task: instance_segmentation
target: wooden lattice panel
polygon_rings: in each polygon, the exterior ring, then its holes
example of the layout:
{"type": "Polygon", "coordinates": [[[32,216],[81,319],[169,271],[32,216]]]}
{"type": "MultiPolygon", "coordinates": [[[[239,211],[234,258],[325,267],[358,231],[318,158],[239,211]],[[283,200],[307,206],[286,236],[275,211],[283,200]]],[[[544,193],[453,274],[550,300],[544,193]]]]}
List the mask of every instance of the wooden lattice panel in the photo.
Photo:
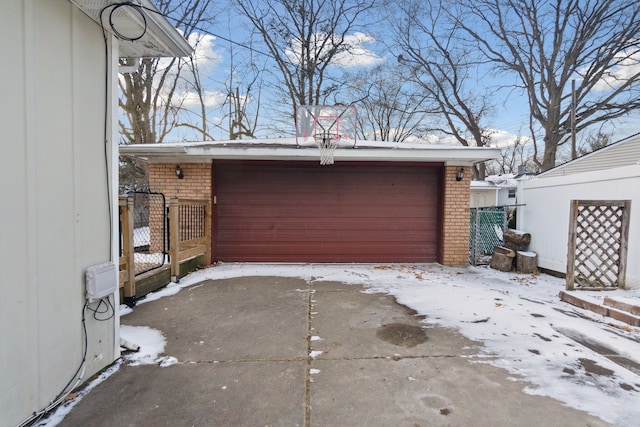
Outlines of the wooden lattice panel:
{"type": "Polygon", "coordinates": [[[572,200],[571,205],[567,275],[567,290],[576,287],[583,289],[610,289],[624,286],[626,270],[626,260],[629,219],[630,201],[584,201],[572,200]]]}

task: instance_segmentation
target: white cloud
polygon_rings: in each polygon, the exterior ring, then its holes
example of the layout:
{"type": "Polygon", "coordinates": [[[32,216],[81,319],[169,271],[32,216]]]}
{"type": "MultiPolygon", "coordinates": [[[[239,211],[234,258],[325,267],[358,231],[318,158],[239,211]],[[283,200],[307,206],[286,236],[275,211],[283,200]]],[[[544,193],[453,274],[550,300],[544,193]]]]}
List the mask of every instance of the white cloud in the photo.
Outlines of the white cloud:
{"type": "MultiPolygon", "coordinates": [[[[203,94],[204,105],[208,108],[212,108],[220,106],[225,101],[227,94],[217,91],[213,91],[205,90],[203,94]]],[[[196,108],[200,106],[200,100],[196,91],[188,91],[183,94],[183,107],[188,109],[193,107],[196,108]]]]}
{"type": "MultiPolygon", "coordinates": [[[[374,43],[376,38],[360,32],[353,33],[355,34],[345,36],[344,45],[345,49],[334,56],[331,64],[342,67],[348,67],[369,66],[379,64],[385,59],[377,55],[370,50],[364,47],[364,45],[374,43]]],[[[292,40],[289,47],[285,52],[290,59],[296,62],[300,62],[300,57],[299,53],[301,49],[299,40],[292,40]]],[[[320,48],[327,39],[334,36],[324,33],[315,33],[315,45],[311,48],[325,49],[329,49],[333,43],[328,42],[324,48],[320,48]]],[[[321,56],[324,52],[320,52],[317,56],[321,56]]]]}
{"type": "Polygon", "coordinates": [[[530,137],[516,135],[511,133],[507,131],[495,129],[490,129],[491,134],[490,147],[505,148],[513,146],[516,140],[520,138],[521,144],[525,144],[531,141],[530,137]]]}
{"type": "MultiPolygon", "coordinates": [[[[223,60],[223,56],[216,48],[216,37],[211,35],[206,34],[192,33],[188,38],[188,42],[195,49],[191,57],[203,85],[206,79],[223,60]]],[[[173,97],[183,101],[182,106],[187,108],[200,106],[199,98],[195,89],[195,81],[193,75],[185,66],[180,75],[180,80],[174,91],[173,97]]],[[[204,90],[203,96],[205,105],[207,108],[219,106],[224,100],[226,95],[216,91],[204,90]]],[[[157,69],[161,69],[170,65],[172,60],[171,58],[161,58],[157,69]]],[[[171,72],[169,78],[174,78],[176,72],[171,72]]],[[[168,98],[168,92],[162,94],[165,99],[168,98]]],[[[159,79],[160,75],[155,76],[159,79]]]]}
{"type": "Polygon", "coordinates": [[[640,50],[631,53],[624,51],[617,54],[615,59],[618,61],[618,65],[609,70],[594,86],[593,91],[605,91],[617,88],[619,86],[640,72],[640,50]]]}
{"type": "Polygon", "coordinates": [[[219,51],[216,50],[216,45],[215,43],[216,37],[211,35],[205,34],[192,33],[188,39],[189,43],[194,49],[194,53],[192,56],[196,62],[201,75],[201,76],[205,76],[211,73],[213,69],[223,61],[223,58],[219,51]]]}
{"type": "MultiPolygon", "coordinates": [[[[503,149],[513,147],[517,139],[520,138],[521,145],[531,142],[531,138],[514,134],[507,131],[495,129],[487,129],[491,134],[489,145],[491,147],[503,149]]],[[[453,135],[443,135],[429,134],[421,138],[410,137],[406,139],[406,142],[423,142],[438,145],[460,145],[460,143],[453,135]]]]}
{"type": "Polygon", "coordinates": [[[339,53],[334,59],[334,64],[345,67],[368,66],[379,64],[384,61],[384,59],[364,47],[365,44],[370,44],[375,42],[375,38],[363,33],[357,32],[352,35],[345,36],[345,43],[349,46],[349,50],[339,53]]]}

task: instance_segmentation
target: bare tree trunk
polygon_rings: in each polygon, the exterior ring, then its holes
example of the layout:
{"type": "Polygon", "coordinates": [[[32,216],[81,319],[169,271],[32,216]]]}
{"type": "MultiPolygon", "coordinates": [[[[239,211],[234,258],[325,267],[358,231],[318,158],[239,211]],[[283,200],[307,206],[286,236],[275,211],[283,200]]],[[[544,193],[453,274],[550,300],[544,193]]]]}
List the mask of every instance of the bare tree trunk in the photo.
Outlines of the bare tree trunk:
{"type": "MultiPolygon", "coordinates": [[[[571,124],[571,81],[575,79],[578,83],[575,92],[575,131],[579,132],[595,124],[618,118],[640,108],[640,18],[640,3],[635,0],[597,1],[572,0],[552,2],[541,2],[537,0],[476,0],[471,2],[460,0],[458,6],[446,10],[464,10],[464,19],[449,14],[455,25],[466,33],[466,44],[473,45],[497,71],[517,76],[519,83],[513,85],[514,89],[522,89],[527,93],[531,120],[530,126],[534,142],[540,142],[537,129],[542,128],[543,144],[542,158],[537,158],[536,162],[543,171],[555,167],[558,148],[568,141],[571,124]]],[[[536,144],[536,158],[539,152],[536,144]]]]}
{"type": "Polygon", "coordinates": [[[327,84],[326,79],[330,72],[329,66],[335,63],[340,54],[348,51],[351,47],[346,41],[347,33],[355,31],[362,15],[374,7],[375,3],[368,0],[341,0],[329,1],[297,0],[234,0],[239,12],[247,18],[263,40],[272,57],[280,77],[283,91],[288,96],[291,118],[295,117],[297,105],[315,105],[324,104],[340,87],[335,84],[327,84]]]}
{"type": "MultiPolygon", "coordinates": [[[[477,85],[471,80],[472,70],[480,64],[477,52],[468,45],[459,43],[459,28],[445,20],[452,17],[445,12],[450,5],[440,5],[436,2],[425,3],[420,0],[404,0],[399,3],[392,26],[394,30],[396,44],[399,48],[398,62],[410,71],[411,79],[425,95],[425,107],[434,112],[441,120],[440,125],[431,127],[431,131],[455,138],[461,145],[482,147],[489,144],[492,132],[483,124],[492,109],[490,94],[476,91],[477,85]]],[[[484,177],[484,167],[473,167],[474,178],[484,177]]]]}

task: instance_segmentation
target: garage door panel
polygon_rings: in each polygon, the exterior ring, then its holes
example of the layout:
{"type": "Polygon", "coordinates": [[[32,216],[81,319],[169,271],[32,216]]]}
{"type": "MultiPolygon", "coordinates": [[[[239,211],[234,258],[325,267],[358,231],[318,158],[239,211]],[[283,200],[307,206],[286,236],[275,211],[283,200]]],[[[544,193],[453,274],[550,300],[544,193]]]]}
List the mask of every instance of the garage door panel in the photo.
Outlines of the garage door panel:
{"type": "Polygon", "coordinates": [[[404,221],[395,221],[390,223],[386,218],[370,218],[366,219],[358,218],[357,223],[347,225],[328,220],[308,222],[294,219],[286,223],[281,223],[271,222],[265,219],[255,219],[247,218],[245,219],[240,219],[229,225],[223,230],[218,231],[219,237],[251,231],[277,231],[282,233],[286,232],[311,231],[341,231],[346,232],[361,233],[365,231],[378,233],[395,232],[395,233],[404,231],[409,234],[419,231],[435,231],[437,226],[426,224],[422,221],[417,221],[411,218],[404,221]]]}
{"type": "Polygon", "coordinates": [[[349,226],[353,225],[359,219],[383,219],[389,223],[397,222],[403,220],[409,220],[423,214],[423,218],[431,218],[435,219],[437,216],[435,212],[428,212],[425,207],[413,206],[404,209],[397,204],[395,207],[387,209],[373,208],[362,211],[354,212],[343,207],[339,208],[318,207],[312,211],[307,212],[295,207],[266,207],[254,210],[222,208],[218,211],[221,216],[233,217],[238,221],[245,219],[258,221],[277,222],[280,218],[285,224],[302,222],[303,223],[312,223],[325,218],[330,218],[335,222],[339,221],[343,222],[347,221],[349,226]]]}
{"type": "Polygon", "coordinates": [[[273,239],[267,240],[266,237],[268,233],[263,230],[246,230],[242,233],[230,233],[219,237],[219,242],[227,242],[235,244],[258,244],[257,239],[261,239],[265,244],[296,243],[299,247],[307,241],[300,238],[302,233],[314,233],[317,238],[315,242],[333,242],[340,243],[359,242],[363,244],[367,242],[395,242],[409,245],[413,243],[424,243],[426,239],[416,238],[416,232],[404,230],[396,231],[398,230],[377,231],[374,233],[363,234],[361,230],[355,230],[348,232],[341,230],[333,230],[329,229],[321,230],[308,229],[304,230],[300,230],[287,230],[283,231],[275,230],[272,232],[273,239]],[[340,235],[336,236],[335,231],[340,231],[340,235]]]}
{"type": "Polygon", "coordinates": [[[217,257],[222,261],[390,262],[431,262],[437,259],[440,168],[420,166],[398,167],[345,164],[328,167],[306,164],[217,162],[216,167],[216,194],[217,204],[215,241],[217,257]]]}
{"type": "Polygon", "coordinates": [[[237,204],[241,203],[247,206],[281,205],[306,206],[317,206],[323,204],[332,204],[339,203],[364,209],[369,203],[372,197],[379,199],[384,198],[389,203],[397,203],[406,204],[407,198],[411,198],[412,204],[426,207],[430,207],[436,194],[429,192],[417,195],[410,192],[402,193],[398,192],[386,193],[382,191],[367,191],[355,189],[351,192],[347,192],[345,188],[337,188],[329,192],[313,191],[314,199],[308,199],[308,194],[297,191],[257,191],[220,195],[218,201],[223,204],[237,204]]]}
{"type": "MultiPolygon", "coordinates": [[[[407,246],[403,244],[397,245],[392,245],[385,244],[386,253],[381,254],[379,248],[381,244],[372,244],[370,248],[360,246],[354,247],[346,247],[336,251],[334,246],[320,245],[313,247],[304,246],[306,262],[420,262],[424,262],[425,257],[429,258],[438,256],[434,250],[424,250],[425,245],[410,246],[407,251],[407,246]]],[[[239,247],[237,256],[241,257],[243,262],[264,262],[264,252],[269,253],[269,262],[292,262],[291,259],[300,256],[300,252],[288,245],[252,245],[244,247],[239,247]]]]}
{"type": "Polygon", "coordinates": [[[267,194],[261,193],[244,193],[242,197],[221,195],[217,200],[220,206],[247,209],[260,209],[266,207],[293,207],[312,210],[321,207],[328,207],[332,208],[344,206],[356,211],[365,211],[373,208],[392,209],[399,204],[401,207],[410,208],[414,206],[431,211],[433,199],[437,199],[437,194],[423,194],[389,195],[378,192],[367,194],[323,194],[312,190],[313,194],[293,193],[280,193],[272,192],[267,194]]]}

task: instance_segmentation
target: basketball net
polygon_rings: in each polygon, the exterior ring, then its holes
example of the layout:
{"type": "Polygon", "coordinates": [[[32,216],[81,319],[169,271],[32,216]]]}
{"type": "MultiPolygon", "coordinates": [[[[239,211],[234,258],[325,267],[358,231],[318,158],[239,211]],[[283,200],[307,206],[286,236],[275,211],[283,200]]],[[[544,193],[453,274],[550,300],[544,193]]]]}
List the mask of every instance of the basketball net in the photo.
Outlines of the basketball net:
{"type": "Polygon", "coordinates": [[[328,132],[324,132],[326,133],[316,134],[315,139],[317,144],[320,152],[320,165],[329,165],[334,164],[334,152],[338,144],[339,139],[340,139],[337,135],[333,135],[328,132]]]}

